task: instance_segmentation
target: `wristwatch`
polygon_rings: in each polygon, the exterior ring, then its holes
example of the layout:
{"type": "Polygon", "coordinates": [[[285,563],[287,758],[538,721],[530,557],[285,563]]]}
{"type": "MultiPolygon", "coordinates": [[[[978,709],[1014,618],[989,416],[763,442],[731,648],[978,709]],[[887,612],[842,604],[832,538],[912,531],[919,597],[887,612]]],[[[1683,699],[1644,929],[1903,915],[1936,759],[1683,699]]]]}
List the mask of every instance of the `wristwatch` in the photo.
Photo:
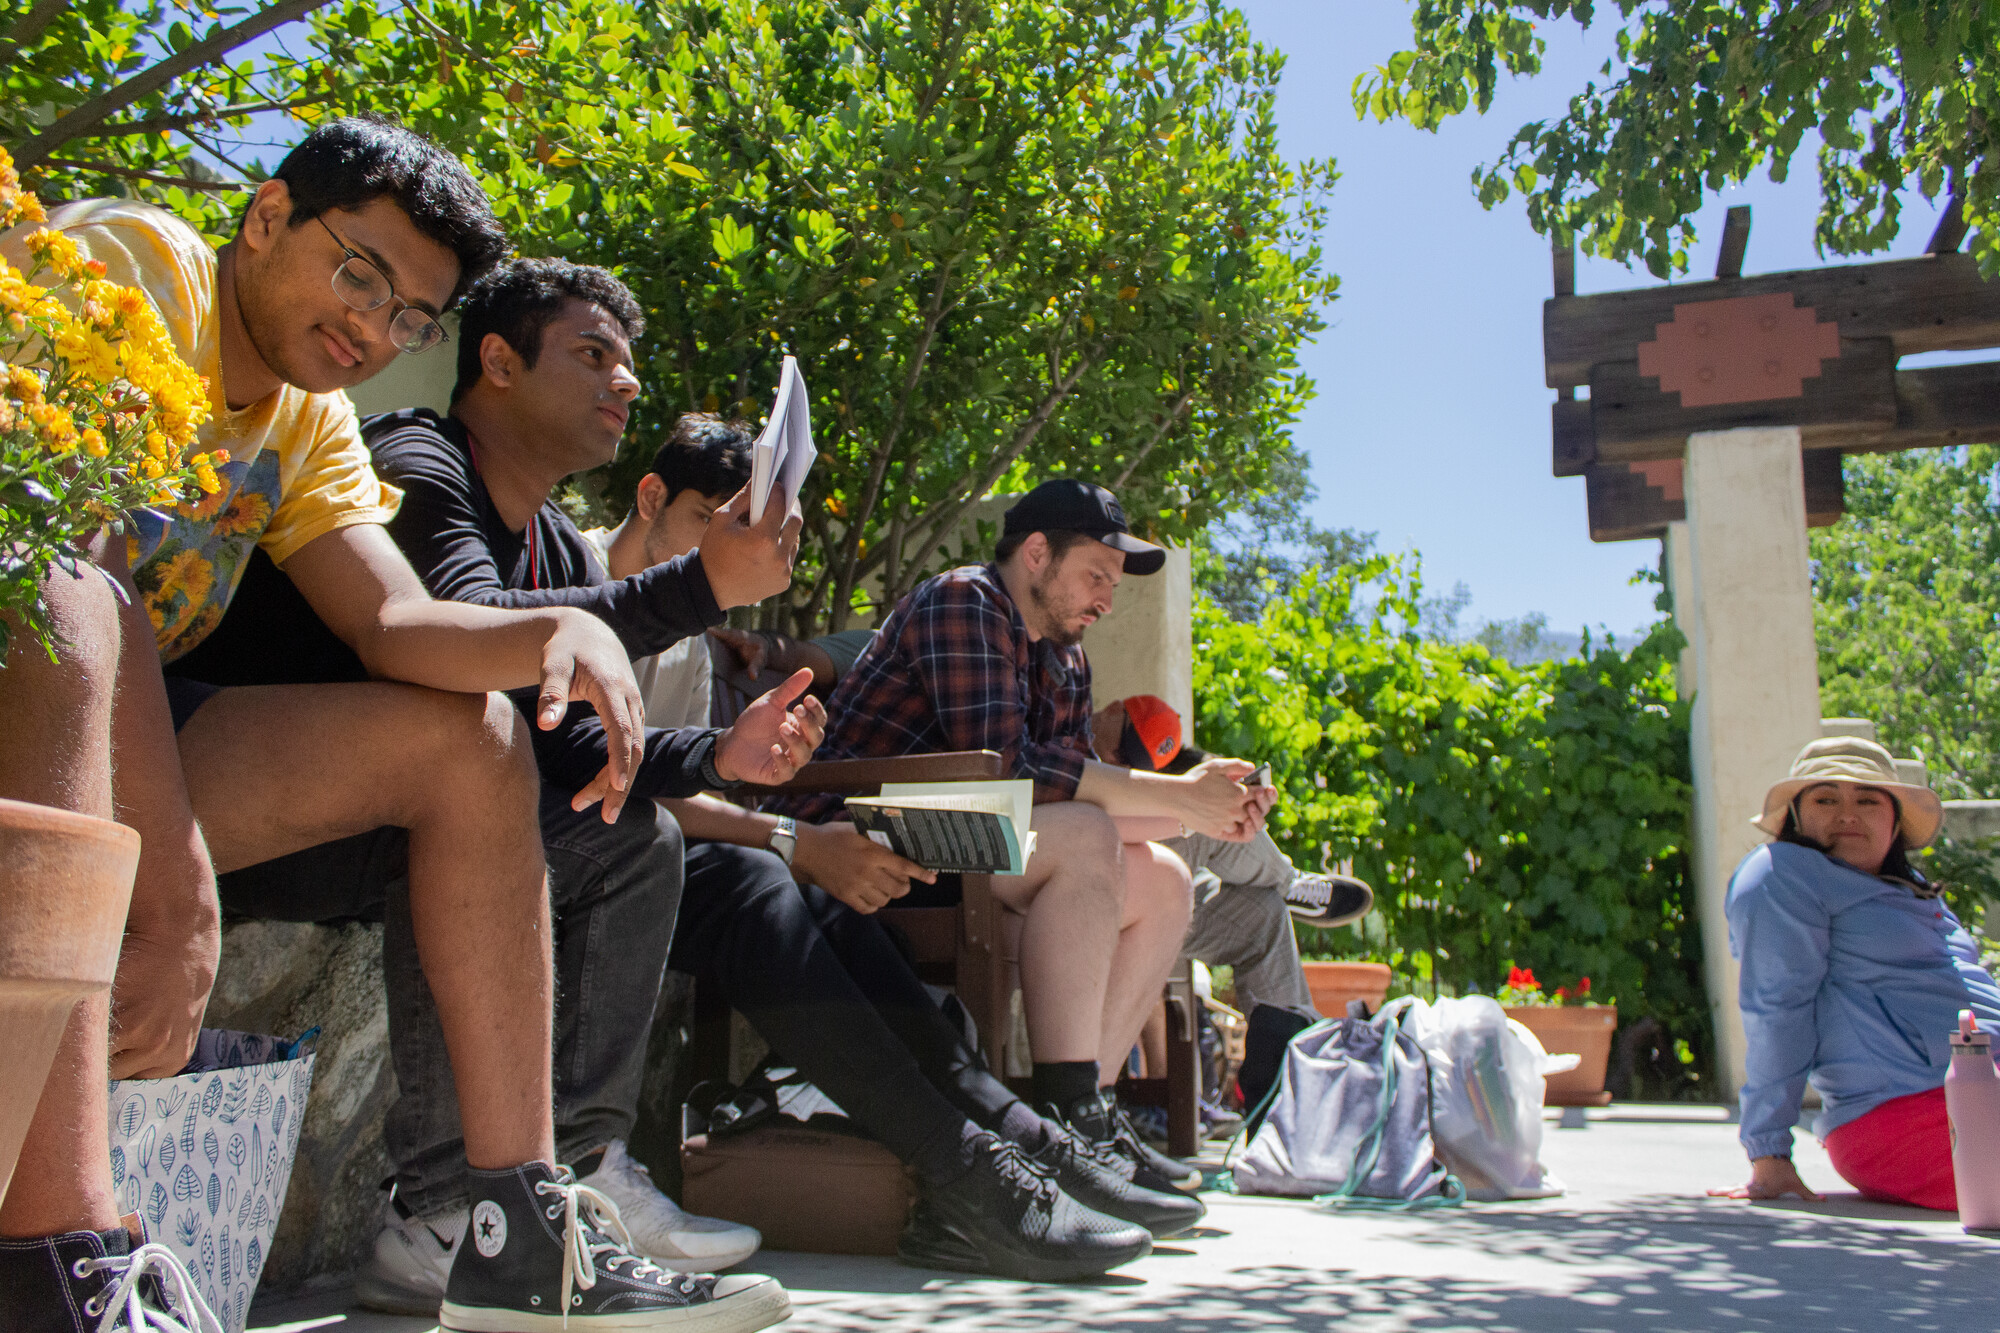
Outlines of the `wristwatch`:
{"type": "Polygon", "coordinates": [[[789,868],[793,863],[797,842],[796,821],[792,816],[777,816],[775,826],[769,836],[768,846],[789,868]]]}

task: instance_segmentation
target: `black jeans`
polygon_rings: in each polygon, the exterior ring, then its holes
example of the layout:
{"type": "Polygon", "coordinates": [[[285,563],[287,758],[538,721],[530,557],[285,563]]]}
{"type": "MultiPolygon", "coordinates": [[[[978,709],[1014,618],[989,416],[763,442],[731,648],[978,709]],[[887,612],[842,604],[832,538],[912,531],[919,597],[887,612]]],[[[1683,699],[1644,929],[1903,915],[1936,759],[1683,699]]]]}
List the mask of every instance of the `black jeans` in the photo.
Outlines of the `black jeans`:
{"type": "MultiPolygon", "coordinates": [[[[632,1132],[652,1015],[660,993],[681,884],[682,842],[679,826],[652,800],[630,800],[614,825],[604,824],[597,807],[574,813],[567,793],[544,788],[539,810],[552,901],[555,996],[553,1067],[557,1156],[566,1163],[632,1132]]],[[[419,1218],[467,1203],[466,1161],[455,1084],[434,999],[419,964],[410,915],[406,831],[385,827],[219,876],[220,902],[230,916],[295,921],[384,920],[383,954],[391,1053],[399,1091],[386,1116],[383,1134],[402,1200],[419,1218]]],[[[523,1063],[543,1058],[542,1052],[522,1051],[523,1063]]]]}
{"type": "Polygon", "coordinates": [[[852,910],[815,886],[801,886],[774,853],[727,844],[696,841],[687,846],[685,886],[669,964],[718,988],[778,1054],[840,1105],[857,1124],[908,1164],[918,1162],[927,1147],[956,1142],[968,1119],[992,1129],[1016,1099],[990,1072],[929,994],[879,920],[852,910]]]}

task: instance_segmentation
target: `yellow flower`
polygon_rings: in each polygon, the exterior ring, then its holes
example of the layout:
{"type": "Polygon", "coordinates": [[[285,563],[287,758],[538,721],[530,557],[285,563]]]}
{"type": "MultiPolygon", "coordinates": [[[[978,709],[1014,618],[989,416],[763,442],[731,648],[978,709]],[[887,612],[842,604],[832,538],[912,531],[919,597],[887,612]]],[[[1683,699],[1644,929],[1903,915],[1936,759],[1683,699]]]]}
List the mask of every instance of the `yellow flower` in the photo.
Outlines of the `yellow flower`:
{"type": "Polygon", "coordinates": [[[25,240],[26,249],[60,276],[73,280],[83,275],[83,258],[75,242],[63,233],[44,227],[31,232],[25,240]]]}
{"type": "Polygon", "coordinates": [[[42,379],[33,371],[23,366],[11,366],[7,368],[8,388],[12,395],[26,403],[36,403],[42,401],[42,379]]]}
{"type": "Polygon", "coordinates": [[[271,509],[268,497],[258,492],[238,490],[230,500],[225,510],[214,526],[217,535],[225,538],[245,534],[260,534],[270,525],[271,509]]]}

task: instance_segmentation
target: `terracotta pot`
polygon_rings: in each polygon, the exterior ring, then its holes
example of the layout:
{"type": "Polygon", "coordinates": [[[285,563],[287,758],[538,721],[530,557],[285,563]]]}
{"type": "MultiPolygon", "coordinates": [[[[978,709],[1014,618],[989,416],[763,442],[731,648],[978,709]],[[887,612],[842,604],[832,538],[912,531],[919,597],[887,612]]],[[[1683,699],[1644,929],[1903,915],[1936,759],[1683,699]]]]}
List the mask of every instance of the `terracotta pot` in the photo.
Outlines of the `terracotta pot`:
{"type": "Polygon", "coordinates": [[[0,798],[0,1069],[7,1071],[0,1081],[0,1199],[4,1195],[68,1018],[79,1000],[111,987],[140,849],[140,834],[116,822],[0,798]]]}
{"type": "Polygon", "coordinates": [[[1600,1006],[1538,1006],[1505,1008],[1506,1014],[1531,1030],[1549,1054],[1578,1053],[1582,1058],[1577,1070],[1548,1075],[1545,1105],[1605,1105],[1610,1099],[1603,1089],[1617,1017],[1616,1006],[1600,1006]]]}
{"type": "Polygon", "coordinates": [[[1378,1011],[1386,999],[1391,977],[1390,968],[1384,964],[1361,962],[1336,961],[1332,962],[1306,962],[1302,964],[1315,1007],[1324,1018],[1344,1018],[1350,1000],[1361,999],[1367,1003],[1371,1012],[1378,1011]]]}

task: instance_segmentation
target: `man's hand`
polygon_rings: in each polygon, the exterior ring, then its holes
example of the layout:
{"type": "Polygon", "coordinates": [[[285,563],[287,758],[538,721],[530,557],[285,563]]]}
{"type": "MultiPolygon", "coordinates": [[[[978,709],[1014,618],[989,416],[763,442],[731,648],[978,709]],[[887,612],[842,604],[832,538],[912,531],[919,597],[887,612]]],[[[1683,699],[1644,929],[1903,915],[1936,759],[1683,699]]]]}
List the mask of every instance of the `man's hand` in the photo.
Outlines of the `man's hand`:
{"type": "Polygon", "coordinates": [[[192,1054],[219,961],[220,937],[219,909],[212,892],[175,919],[152,920],[137,913],[128,919],[113,987],[109,1073],[112,1078],[167,1078],[180,1072],[192,1054]]]}
{"type": "Polygon", "coordinates": [[[744,631],[725,626],[710,628],[709,634],[728,647],[741,664],[746,675],[754,680],[765,671],[788,676],[800,668],[809,669],[813,674],[812,690],[824,692],[835,683],[836,677],[833,660],[824,648],[809,641],[802,641],[774,631],[744,631]]]}
{"type": "Polygon", "coordinates": [[[775,504],[768,504],[762,521],[754,526],[749,522],[750,490],[748,484],[711,516],[699,545],[702,566],[717,604],[724,609],[753,604],[789,589],[802,523],[801,517],[775,504]]]}
{"type": "Polygon", "coordinates": [[[1792,1195],[1807,1201],[1819,1202],[1823,1197],[1806,1186],[1789,1157],[1766,1156],[1752,1159],[1752,1178],[1746,1185],[1710,1188],[1707,1192],[1712,1197],[1758,1200],[1770,1200],[1792,1195]]]}
{"type": "Polygon", "coordinates": [[[633,777],[644,755],[644,703],[622,644],[604,621],[586,612],[564,608],[559,613],[558,629],[547,641],[543,654],[536,722],[545,731],[559,724],[570,700],[583,700],[593,705],[603,723],[607,750],[607,765],[572,803],[578,811],[601,799],[604,822],[615,823],[633,777]]]}
{"type": "Polygon", "coordinates": [[[799,824],[793,866],[795,877],[802,883],[813,883],[858,912],[870,914],[907,893],[911,877],[932,885],[936,880],[936,873],[879,845],[844,820],[821,825],[799,824]]]}
{"type": "Polygon", "coordinates": [[[1181,776],[1182,808],[1178,816],[1192,830],[1227,841],[1248,842],[1263,826],[1264,813],[1268,808],[1261,795],[1267,788],[1250,789],[1240,781],[1254,772],[1256,767],[1240,759],[1210,758],[1181,776]]]}
{"type": "Polygon", "coordinates": [[[708,633],[729,648],[748,676],[755,678],[765,669],[769,655],[769,642],[761,632],[740,630],[725,625],[709,628],[708,633]]]}
{"type": "Polygon", "coordinates": [[[749,704],[731,727],[718,736],[712,761],[718,773],[727,780],[768,786],[787,782],[809,760],[823,738],[826,716],[823,704],[809,695],[795,705],[811,683],[813,673],[801,668],[782,685],[749,704]]]}

